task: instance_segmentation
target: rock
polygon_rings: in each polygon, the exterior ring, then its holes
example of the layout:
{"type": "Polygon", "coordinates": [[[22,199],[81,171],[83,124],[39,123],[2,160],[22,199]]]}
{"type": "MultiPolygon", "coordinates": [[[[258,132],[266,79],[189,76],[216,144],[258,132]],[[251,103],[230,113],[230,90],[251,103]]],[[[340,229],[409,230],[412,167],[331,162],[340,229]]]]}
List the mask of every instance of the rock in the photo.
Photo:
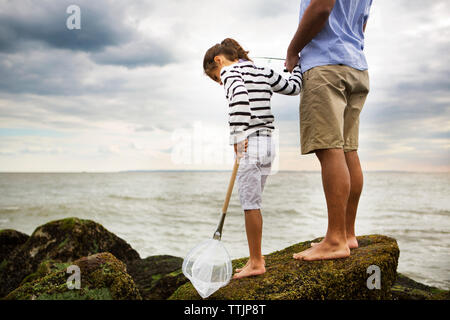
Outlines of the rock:
{"type": "MultiPolygon", "coordinates": [[[[240,299],[244,300],[269,299],[287,300],[308,299],[392,299],[391,288],[396,279],[396,271],[399,254],[399,249],[395,239],[380,235],[358,236],[359,248],[351,250],[351,256],[344,259],[317,261],[299,261],[292,258],[293,253],[301,251],[309,247],[312,241],[303,242],[266,256],[266,271],[264,275],[236,280],[231,280],[229,284],[212,295],[207,299],[230,300],[240,299]],[[367,280],[369,276],[367,269],[371,264],[379,267],[381,271],[381,289],[375,289],[369,290],[367,286],[367,280]]],[[[178,300],[201,299],[189,281],[177,289],[169,299],[178,300]]],[[[233,260],[233,269],[245,265],[247,258],[233,260]]]]}
{"type": "Polygon", "coordinates": [[[68,218],[61,220],[53,221],[38,227],[28,239],[8,256],[7,261],[2,263],[0,271],[0,297],[4,296],[9,292],[14,289],[29,275],[35,272],[40,264],[45,261],[51,260],[55,262],[70,262],[82,257],[101,252],[110,252],[120,260],[127,264],[136,259],[140,259],[139,255],[127,242],[105,229],[102,225],[90,220],[84,220],[76,218],[68,218]]]}
{"type": "Polygon", "coordinates": [[[21,232],[15,230],[9,229],[0,230],[0,263],[2,263],[13,251],[15,249],[24,243],[28,240],[29,236],[21,232]]]}
{"type": "MultiPolygon", "coordinates": [[[[9,293],[7,299],[180,299],[201,299],[181,271],[182,258],[167,255],[153,256],[141,259],[138,254],[128,243],[116,236],[94,221],[69,218],[50,222],[37,228],[30,236],[14,230],[0,230],[0,298],[9,293]],[[67,290],[66,280],[70,276],[66,272],[67,267],[72,264],[78,265],[82,271],[82,288],[78,290],[67,290]]],[[[303,242],[266,256],[267,273],[261,276],[239,280],[232,280],[229,285],[212,295],[210,299],[412,299],[450,299],[449,291],[423,285],[396,272],[399,251],[395,239],[377,235],[357,237],[361,248],[352,250],[351,257],[345,259],[310,262],[292,260],[292,253],[297,252],[309,247],[311,241],[303,242]],[[366,282],[369,275],[366,268],[371,265],[378,265],[381,270],[381,290],[367,290],[366,282]]],[[[233,267],[243,266],[247,258],[233,260],[233,267]]]]}
{"type": "Polygon", "coordinates": [[[72,263],[68,262],[64,263],[63,262],[59,262],[52,260],[45,260],[39,264],[35,272],[32,273],[26,276],[21,282],[19,286],[21,286],[27,282],[31,282],[35,280],[43,277],[51,273],[56,271],[65,270],[72,263]]]}
{"type": "Polygon", "coordinates": [[[140,300],[142,299],[138,290],[130,275],[126,272],[126,265],[115,257],[110,253],[100,253],[92,255],[77,260],[72,263],[80,267],[81,285],[80,289],[69,289],[67,285],[68,278],[71,274],[66,272],[66,268],[52,272],[31,282],[27,282],[7,295],[5,300],[112,300],[140,300]]]}
{"type": "Polygon", "coordinates": [[[450,300],[450,290],[444,290],[422,284],[415,281],[409,278],[402,274],[398,273],[397,275],[397,279],[391,290],[393,297],[393,299],[398,300],[450,300]]]}
{"type": "Polygon", "coordinates": [[[183,260],[182,258],[166,255],[161,255],[157,256],[151,256],[144,259],[136,260],[128,266],[128,272],[133,278],[143,298],[147,300],[160,300],[167,299],[181,285],[188,281],[181,271],[181,267],[183,260]]]}

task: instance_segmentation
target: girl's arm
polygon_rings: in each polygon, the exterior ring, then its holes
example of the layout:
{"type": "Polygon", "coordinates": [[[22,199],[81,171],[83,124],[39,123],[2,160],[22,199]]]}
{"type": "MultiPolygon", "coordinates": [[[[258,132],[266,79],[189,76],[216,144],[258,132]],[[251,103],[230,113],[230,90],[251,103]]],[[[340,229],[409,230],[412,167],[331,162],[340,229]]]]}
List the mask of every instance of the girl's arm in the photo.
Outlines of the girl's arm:
{"type": "Polygon", "coordinates": [[[291,76],[286,80],[279,74],[272,70],[271,71],[272,75],[269,80],[273,92],[286,95],[297,95],[300,93],[302,86],[302,74],[299,66],[297,64],[293,70],[291,76]]]}
{"type": "Polygon", "coordinates": [[[248,93],[241,75],[239,71],[231,69],[224,69],[221,73],[221,79],[224,86],[226,96],[229,103],[229,113],[230,135],[230,144],[236,144],[245,140],[246,138],[246,134],[245,130],[248,128],[251,116],[248,93]]]}

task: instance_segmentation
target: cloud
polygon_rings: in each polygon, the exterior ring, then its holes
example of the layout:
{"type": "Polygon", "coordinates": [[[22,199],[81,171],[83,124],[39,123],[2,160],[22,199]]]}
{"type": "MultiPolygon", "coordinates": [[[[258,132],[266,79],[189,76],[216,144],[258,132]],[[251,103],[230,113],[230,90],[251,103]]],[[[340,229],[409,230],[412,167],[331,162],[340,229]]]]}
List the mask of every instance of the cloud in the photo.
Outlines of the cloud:
{"type": "Polygon", "coordinates": [[[66,8],[74,1],[52,1],[48,0],[31,1],[3,1],[0,17],[0,27],[3,31],[0,35],[0,50],[8,52],[15,51],[21,48],[17,43],[28,41],[41,42],[51,47],[63,49],[86,51],[97,51],[111,45],[117,45],[129,40],[135,33],[132,28],[123,22],[124,14],[121,7],[108,5],[108,1],[77,1],[77,5],[81,8],[81,30],[69,30],[66,26],[66,20],[69,16],[66,12],[66,8]]]}
{"type": "Polygon", "coordinates": [[[168,48],[168,46],[155,40],[151,41],[145,40],[147,41],[138,41],[129,43],[122,46],[109,47],[102,51],[93,53],[91,55],[92,60],[98,64],[113,65],[126,66],[124,67],[133,68],[152,65],[163,66],[170,63],[175,62],[175,56],[168,48]]]}
{"type": "MultiPolygon", "coordinates": [[[[0,166],[9,170],[17,170],[21,168],[71,170],[105,170],[105,160],[108,170],[159,168],[173,168],[170,158],[173,132],[181,128],[191,130],[196,120],[225,134],[227,129],[227,106],[222,88],[204,76],[202,68],[203,54],[210,46],[226,37],[234,37],[254,56],[283,57],[298,23],[298,1],[181,0],[177,1],[77,1],[82,13],[82,30],[66,30],[67,7],[72,1],[0,0],[0,127],[7,130],[0,141],[0,166]],[[62,138],[36,132],[61,132],[62,138]],[[35,130],[33,135],[23,135],[24,130],[35,130]],[[52,161],[44,155],[48,153],[53,155],[52,161]]],[[[449,50],[450,20],[442,14],[450,9],[449,1],[434,1],[424,10],[423,1],[374,1],[366,32],[365,49],[369,64],[371,91],[361,115],[360,136],[361,158],[369,164],[369,168],[449,170],[450,66],[449,50]]],[[[315,157],[299,157],[298,97],[285,97],[276,95],[272,102],[277,125],[280,129],[280,162],[288,169],[318,169],[315,157]]],[[[279,71],[283,68],[273,62],[269,66],[279,71]]],[[[259,65],[268,63],[255,60],[259,65]]]]}
{"type": "MultiPolygon", "coordinates": [[[[140,8],[143,12],[151,10],[151,6],[143,4],[139,1],[129,2],[111,2],[104,0],[89,1],[81,0],[77,2],[81,12],[81,29],[69,30],[66,26],[66,20],[70,15],[66,13],[66,9],[73,1],[59,1],[3,1],[0,16],[0,52],[12,54],[17,52],[34,51],[38,48],[42,51],[48,50],[49,57],[53,51],[50,49],[62,49],[77,52],[83,52],[90,53],[92,58],[96,63],[118,65],[129,67],[152,65],[164,65],[174,61],[174,57],[170,50],[170,46],[159,39],[139,32],[137,23],[129,17],[130,12],[136,14],[136,3],[144,5],[140,8]]],[[[66,52],[66,59],[70,59],[71,54],[66,52]]]]}
{"type": "Polygon", "coordinates": [[[271,1],[249,0],[251,1],[239,2],[239,7],[242,8],[243,15],[245,15],[245,12],[252,12],[252,17],[270,19],[276,18],[279,16],[286,15],[287,11],[288,12],[296,11],[299,15],[300,3],[298,0],[271,1]]]}

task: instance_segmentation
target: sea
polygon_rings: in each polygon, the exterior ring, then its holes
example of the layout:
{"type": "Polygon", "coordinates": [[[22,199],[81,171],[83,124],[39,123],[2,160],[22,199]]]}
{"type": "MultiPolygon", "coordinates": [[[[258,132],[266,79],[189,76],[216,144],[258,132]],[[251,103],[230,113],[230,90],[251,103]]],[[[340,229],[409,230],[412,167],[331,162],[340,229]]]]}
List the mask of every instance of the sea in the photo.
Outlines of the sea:
{"type": "MultiPolygon", "coordinates": [[[[94,220],[128,242],[143,257],[166,254],[183,257],[197,244],[212,237],[218,223],[230,175],[229,171],[154,171],[134,172],[108,173],[0,173],[0,229],[13,229],[30,234],[39,226],[53,220],[72,217],[94,220]]],[[[450,173],[370,172],[366,172],[356,223],[356,234],[381,234],[396,238],[400,249],[398,271],[419,282],[444,289],[450,289],[450,173]]],[[[293,244],[323,236],[327,227],[327,214],[320,172],[280,171],[268,177],[264,192],[262,209],[263,219],[263,255],[281,249],[293,244]]],[[[222,241],[232,258],[247,257],[248,250],[243,213],[235,185],[223,231],[222,241]]]]}

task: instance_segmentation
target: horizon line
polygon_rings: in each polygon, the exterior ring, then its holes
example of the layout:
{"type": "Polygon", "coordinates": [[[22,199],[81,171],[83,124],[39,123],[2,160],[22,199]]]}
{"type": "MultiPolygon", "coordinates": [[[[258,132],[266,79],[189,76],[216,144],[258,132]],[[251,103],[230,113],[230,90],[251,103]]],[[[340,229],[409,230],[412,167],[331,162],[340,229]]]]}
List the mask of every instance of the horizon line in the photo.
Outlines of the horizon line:
{"type": "MultiPolygon", "coordinates": [[[[15,173],[134,173],[157,172],[228,172],[232,169],[207,169],[203,170],[199,169],[147,169],[141,170],[137,170],[129,170],[107,171],[45,171],[0,171],[0,174],[15,173]]],[[[450,173],[450,171],[422,171],[400,170],[393,170],[388,169],[384,170],[363,170],[363,172],[381,172],[404,173],[450,173]]],[[[322,170],[278,170],[278,172],[295,172],[316,173],[320,173],[322,170]]]]}

